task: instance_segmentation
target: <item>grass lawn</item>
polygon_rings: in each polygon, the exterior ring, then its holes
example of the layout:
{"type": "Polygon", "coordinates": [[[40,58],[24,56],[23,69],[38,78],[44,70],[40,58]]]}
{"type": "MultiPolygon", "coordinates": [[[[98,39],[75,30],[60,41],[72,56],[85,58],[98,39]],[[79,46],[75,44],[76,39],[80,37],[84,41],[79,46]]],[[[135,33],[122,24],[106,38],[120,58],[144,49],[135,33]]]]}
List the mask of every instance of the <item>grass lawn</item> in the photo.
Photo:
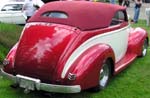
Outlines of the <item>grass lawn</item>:
{"type": "MultiPolygon", "coordinates": [[[[13,83],[12,82],[3,77],[0,76],[0,98],[150,98],[150,59],[149,61],[150,55],[150,46],[148,49],[148,54],[143,58],[137,58],[128,68],[111,79],[111,80],[108,86],[105,90],[95,93],[93,93],[85,91],[82,92],[77,94],[60,94],[48,93],[51,95],[47,96],[44,96],[42,92],[37,92],[37,91],[26,94],[23,93],[23,89],[18,88],[16,89],[11,88],[9,85],[13,83]]],[[[2,41],[0,37],[0,53],[5,56],[9,49],[9,47],[11,47],[13,43],[10,44],[9,41],[10,39],[11,43],[13,39],[14,43],[18,37],[15,37],[15,41],[13,37],[6,36],[4,33],[3,37],[6,38],[10,38],[8,41],[3,40],[2,41]],[[1,52],[5,51],[4,52],[4,53],[1,52]],[[7,43],[6,45],[4,44],[7,43]]],[[[22,27],[13,25],[14,27],[9,26],[13,29],[13,30],[7,31],[4,30],[6,29],[1,30],[1,26],[3,26],[3,24],[0,24],[0,35],[5,31],[5,33],[11,33],[11,34],[9,35],[12,36],[15,34],[10,32],[13,31],[15,27],[15,32],[17,32],[16,36],[20,35],[20,34],[22,27]]],[[[150,35],[150,27],[146,27],[146,25],[145,21],[139,21],[139,23],[137,24],[132,24],[133,27],[137,27],[138,26],[142,27],[148,31],[150,35]]],[[[7,25],[6,25],[5,23],[6,27],[8,27],[7,25]]]]}
{"type": "Polygon", "coordinates": [[[15,25],[9,24],[4,24],[0,23],[0,63],[1,65],[2,61],[8,52],[10,48],[14,45],[19,38],[20,35],[23,27],[15,25]]]}

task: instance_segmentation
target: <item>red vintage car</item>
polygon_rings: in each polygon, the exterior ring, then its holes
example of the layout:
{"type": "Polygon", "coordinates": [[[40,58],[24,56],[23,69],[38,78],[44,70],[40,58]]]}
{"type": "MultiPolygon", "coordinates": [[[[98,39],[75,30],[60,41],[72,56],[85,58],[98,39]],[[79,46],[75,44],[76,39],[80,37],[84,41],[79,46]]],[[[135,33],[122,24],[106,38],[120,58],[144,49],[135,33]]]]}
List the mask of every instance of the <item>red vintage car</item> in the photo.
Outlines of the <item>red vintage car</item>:
{"type": "Polygon", "coordinates": [[[130,27],[125,7],[110,4],[93,2],[83,1],[56,1],[44,5],[28,22],[25,26],[23,30],[20,38],[17,44],[11,49],[3,63],[5,69],[1,69],[1,75],[5,76],[12,80],[20,87],[25,88],[25,91],[36,90],[41,90],[50,92],[65,93],[77,93],[83,90],[90,89],[95,90],[104,89],[107,85],[111,77],[117,74],[124,69],[135,59],[139,56],[145,56],[147,51],[148,43],[148,36],[147,32],[143,29],[138,27],[134,29],[130,27]]]}

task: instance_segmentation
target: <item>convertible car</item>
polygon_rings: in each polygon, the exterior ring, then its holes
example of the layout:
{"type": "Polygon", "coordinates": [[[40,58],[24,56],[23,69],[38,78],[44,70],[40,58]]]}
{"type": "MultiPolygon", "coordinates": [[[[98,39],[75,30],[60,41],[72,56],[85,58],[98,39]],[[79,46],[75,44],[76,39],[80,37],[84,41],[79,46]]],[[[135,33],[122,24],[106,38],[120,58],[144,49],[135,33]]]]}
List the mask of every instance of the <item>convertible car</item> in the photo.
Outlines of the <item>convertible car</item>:
{"type": "Polygon", "coordinates": [[[0,70],[1,75],[5,76],[14,81],[14,85],[25,89],[25,91],[40,90],[49,92],[66,93],[76,93],[89,89],[97,91],[106,87],[111,77],[117,74],[127,67],[130,63],[138,57],[142,57],[146,55],[148,44],[148,35],[146,31],[140,27],[136,28],[131,28],[127,18],[126,8],[118,5],[114,5],[105,3],[101,3],[84,1],[76,2],[78,1],[58,1],[54,2],[48,3],[41,7],[37,13],[31,18],[25,26],[23,30],[20,38],[18,42],[10,51],[5,59],[3,63],[4,68],[0,70]]]}

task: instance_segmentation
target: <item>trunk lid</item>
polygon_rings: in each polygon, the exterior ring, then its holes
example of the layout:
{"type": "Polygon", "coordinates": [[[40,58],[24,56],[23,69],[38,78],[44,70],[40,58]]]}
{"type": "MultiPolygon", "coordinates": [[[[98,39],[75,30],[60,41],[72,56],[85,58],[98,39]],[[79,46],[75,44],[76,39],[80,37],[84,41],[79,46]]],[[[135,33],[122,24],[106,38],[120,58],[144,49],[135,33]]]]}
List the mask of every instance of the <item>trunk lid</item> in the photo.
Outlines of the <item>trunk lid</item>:
{"type": "MultiPolygon", "coordinates": [[[[69,42],[74,40],[76,38],[77,34],[72,31],[71,28],[59,25],[49,24],[31,24],[31,23],[26,25],[20,40],[16,54],[15,61],[15,68],[16,74],[24,75],[27,76],[40,79],[44,82],[52,82],[54,77],[56,77],[55,72],[56,68],[58,67],[57,64],[64,51],[67,48],[65,47],[69,47],[69,42]]],[[[58,66],[63,66],[64,65],[60,65],[58,66]]]]}

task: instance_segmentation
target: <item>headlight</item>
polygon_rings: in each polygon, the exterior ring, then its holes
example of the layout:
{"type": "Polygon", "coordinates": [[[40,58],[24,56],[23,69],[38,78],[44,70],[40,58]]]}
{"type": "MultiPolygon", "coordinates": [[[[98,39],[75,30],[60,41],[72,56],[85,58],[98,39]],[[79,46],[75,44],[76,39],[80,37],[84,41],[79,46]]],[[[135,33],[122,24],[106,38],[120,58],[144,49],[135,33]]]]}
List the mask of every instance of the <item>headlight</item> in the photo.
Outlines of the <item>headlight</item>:
{"type": "Polygon", "coordinates": [[[68,79],[71,80],[75,80],[76,79],[76,75],[75,74],[69,73],[68,75],[68,79]]]}
{"type": "Polygon", "coordinates": [[[10,63],[8,59],[4,59],[3,64],[5,66],[9,64],[10,63]]]}

